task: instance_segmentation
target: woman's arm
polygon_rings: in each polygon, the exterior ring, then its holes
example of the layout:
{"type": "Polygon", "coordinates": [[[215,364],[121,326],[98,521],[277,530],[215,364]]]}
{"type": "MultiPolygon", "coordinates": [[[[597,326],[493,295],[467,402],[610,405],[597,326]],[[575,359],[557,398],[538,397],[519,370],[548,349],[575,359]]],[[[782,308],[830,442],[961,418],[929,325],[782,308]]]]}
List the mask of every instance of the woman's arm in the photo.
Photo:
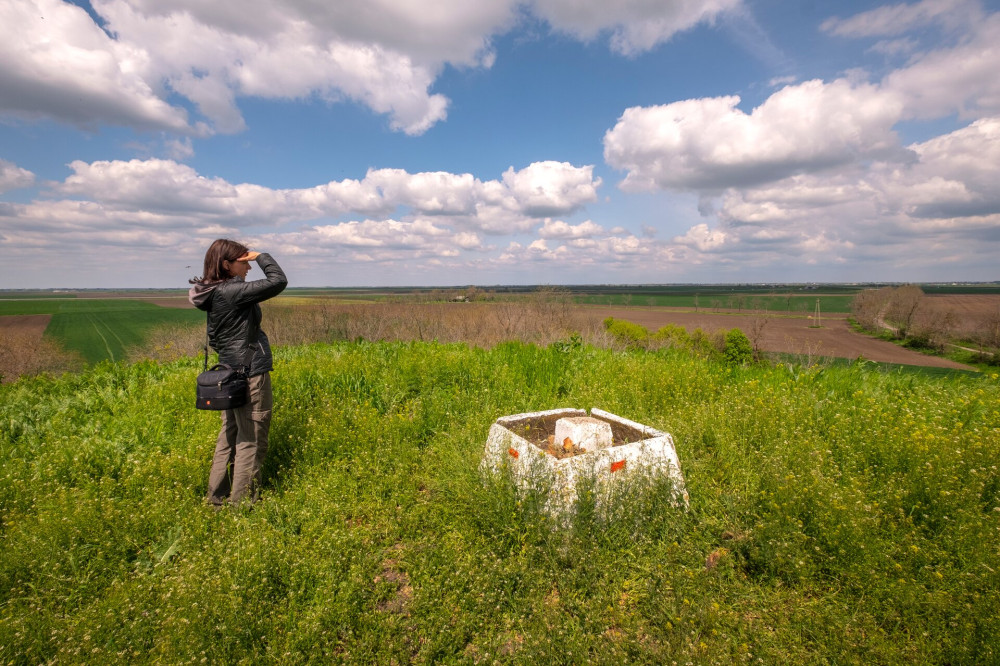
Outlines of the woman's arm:
{"type": "Polygon", "coordinates": [[[239,284],[232,299],[235,305],[242,306],[254,303],[258,303],[276,296],[282,292],[287,285],[287,278],[277,262],[267,253],[250,252],[239,260],[256,260],[265,276],[263,279],[246,282],[239,284]]]}

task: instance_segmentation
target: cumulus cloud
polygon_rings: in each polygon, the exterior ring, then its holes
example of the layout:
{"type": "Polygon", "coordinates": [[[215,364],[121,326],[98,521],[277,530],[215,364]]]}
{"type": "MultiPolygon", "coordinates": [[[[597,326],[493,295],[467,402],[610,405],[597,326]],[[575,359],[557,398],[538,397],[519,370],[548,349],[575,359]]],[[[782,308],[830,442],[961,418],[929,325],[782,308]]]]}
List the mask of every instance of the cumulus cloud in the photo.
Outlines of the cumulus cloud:
{"type": "Polygon", "coordinates": [[[181,161],[192,158],[195,153],[193,145],[190,137],[184,137],[180,139],[169,139],[164,142],[167,156],[174,160],[181,161]]]}
{"type": "Polygon", "coordinates": [[[987,241],[997,240],[1000,223],[1000,196],[994,187],[995,165],[1000,158],[1000,118],[986,118],[948,134],[906,147],[916,158],[908,163],[879,162],[822,175],[802,174],[754,188],[729,188],[721,199],[715,228],[703,222],[673,240],[704,255],[724,256],[750,252],[759,260],[792,256],[805,263],[835,263],[869,261],[887,262],[886,266],[917,260],[939,264],[948,261],[946,254],[971,260],[993,251],[987,241]]]}
{"type": "Polygon", "coordinates": [[[660,106],[628,109],[604,138],[605,160],[627,174],[620,187],[632,191],[691,191],[699,195],[699,210],[705,219],[665,242],[651,243],[662,255],[694,265],[728,266],[743,273],[794,259],[798,265],[824,266],[834,271],[857,265],[880,266],[889,276],[894,268],[932,267],[939,273],[950,270],[964,273],[972,263],[987,266],[1000,234],[1000,196],[995,188],[996,164],[1000,163],[1000,83],[994,73],[1000,65],[1000,14],[983,15],[979,3],[931,1],[898,5],[823,24],[825,32],[851,38],[891,38],[872,47],[889,56],[908,55],[907,63],[875,82],[865,81],[864,71],[830,82],[810,81],[781,88],[749,113],[740,109],[737,96],[682,101],[660,106]],[[902,120],[950,117],[972,119],[968,125],[946,134],[903,147],[894,130],[902,120]],[[922,49],[922,29],[940,27],[949,36],[932,50],[922,49]]]}
{"type": "MultiPolygon", "coordinates": [[[[122,264],[150,262],[165,249],[194,261],[210,240],[220,236],[240,238],[288,256],[300,257],[300,264],[322,268],[323,262],[401,265],[414,259],[440,267],[491,251],[482,234],[513,235],[542,225],[562,239],[580,239],[604,231],[592,222],[570,225],[539,216],[538,210],[570,214],[595,198],[600,181],[592,176],[592,167],[553,162],[531,164],[520,170],[509,169],[497,179],[483,181],[469,174],[438,172],[409,173],[399,169],[371,169],[360,179],[347,179],[301,189],[274,189],[251,183],[232,183],[220,178],[203,176],[190,166],[162,159],[70,163],[72,174],[61,183],[48,183],[48,197],[25,204],[0,204],[0,247],[17,247],[32,252],[60,254],[75,246],[87,246],[93,255],[115,255],[122,264]]],[[[30,184],[31,174],[3,161],[0,172],[11,183],[30,184]]]]}
{"type": "Polygon", "coordinates": [[[593,177],[591,166],[579,168],[565,162],[546,161],[534,163],[516,173],[511,166],[503,175],[503,184],[524,207],[525,212],[532,215],[541,216],[571,212],[586,203],[595,201],[597,197],[596,190],[601,184],[601,179],[593,177]]]}
{"type": "Polygon", "coordinates": [[[28,118],[46,117],[81,126],[96,126],[104,123],[132,126],[142,129],[159,128],[180,131],[189,131],[187,115],[183,109],[172,106],[162,99],[163,91],[155,89],[147,77],[150,67],[149,56],[142,48],[124,41],[111,39],[80,7],[57,0],[26,0],[0,3],[0,59],[5,64],[0,70],[0,111],[6,114],[28,118]]]}
{"type": "MultiPolygon", "coordinates": [[[[709,191],[757,186],[801,174],[835,171],[872,160],[890,160],[904,165],[915,157],[899,147],[894,128],[901,120],[939,118],[954,114],[971,119],[1000,113],[1000,77],[994,75],[1000,65],[1000,12],[984,16],[977,2],[952,0],[926,0],[920,3],[883,8],[845,19],[833,19],[823,24],[823,30],[848,37],[895,35],[931,24],[961,27],[950,46],[914,53],[906,65],[889,73],[879,82],[863,82],[861,73],[829,82],[814,80],[781,88],[748,113],[739,108],[739,96],[684,100],[664,105],[628,108],[604,137],[604,154],[607,164],[627,172],[621,187],[631,192],[661,189],[709,191]]],[[[895,41],[897,47],[915,51],[918,44],[903,37],[895,41]]]]}
{"type": "Polygon", "coordinates": [[[901,104],[895,97],[870,84],[853,84],[843,78],[830,83],[814,80],[780,89],[749,114],[738,108],[739,96],[688,100],[660,106],[628,108],[604,138],[604,156],[610,166],[629,171],[621,187],[629,191],[646,191],[656,189],[711,189],[758,184],[783,178],[795,173],[819,170],[846,164],[863,157],[875,157],[897,152],[898,142],[892,128],[901,116],[901,104]]]}
{"type": "Polygon", "coordinates": [[[604,229],[600,226],[589,220],[577,225],[570,225],[565,222],[556,220],[546,219],[542,227],[538,232],[540,237],[544,239],[573,239],[588,238],[603,233],[604,229]]]}
{"type": "Polygon", "coordinates": [[[84,198],[111,210],[140,211],[165,215],[195,214],[212,223],[249,226],[336,217],[343,214],[388,215],[398,208],[408,209],[414,216],[443,218],[447,224],[467,230],[500,233],[529,229],[548,214],[569,214],[596,200],[600,179],[593,177],[593,166],[578,167],[562,162],[536,162],[520,170],[508,169],[499,180],[482,181],[469,174],[454,174],[446,172],[423,172],[412,174],[400,169],[371,169],[362,180],[347,179],[301,189],[274,189],[252,184],[233,184],[223,179],[200,176],[192,167],[169,160],[155,159],[125,161],[71,162],[72,175],[52,187],[60,195],[84,198]]]}
{"type": "Polygon", "coordinates": [[[31,171],[18,167],[14,164],[6,160],[0,159],[0,193],[32,186],[35,179],[34,175],[31,171]]]}
{"type": "Polygon", "coordinates": [[[288,13],[265,9],[255,20],[248,18],[246,6],[200,11],[182,3],[178,6],[130,4],[122,0],[95,0],[93,6],[119,38],[143,45],[151,61],[151,74],[167,81],[170,87],[197,104],[199,109],[221,132],[239,132],[246,126],[235,102],[236,95],[276,98],[302,98],[314,93],[333,101],[344,97],[364,104],[376,112],[389,115],[393,128],[418,135],[446,116],[447,100],[442,96],[428,93],[434,79],[433,64],[421,64],[405,53],[380,43],[358,41],[321,28],[303,15],[305,8],[291,3],[288,13]],[[230,14],[241,13],[239,20],[230,14]]]}
{"type": "Polygon", "coordinates": [[[881,194],[881,200],[890,212],[900,211],[914,218],[967,218],[1000,214],[1000,191],[996,186],[997,166],[1000,162],[1000,116],[981,119],[962,129],[912,146],[919,160],[904,168],[884,164],[874,170],[870,179],[881,194]]]}
{"type": "Polygon", "coordinates": [[[964,119],[1000,113],[1000,78],[996,74],[1000,65],[1000,13],[996,13],[976,23],[962,42],[956,46],[934,50],[914,57],[909,65],[886,75],[881,88],[902,100],[906,118],[936,118],[956,113],[964,119]]]}
{"type": "Polygon", "coordinates": [[[741,0],[687,0],[662,4],[636,0],[613,6],[596,2],[489,0],[472,3],[461,0],[443,0],[429,5],[402,0],[376,0],[364,3],[317,3],[310,0],[284,0],[276,2],[207,3],[191,0],[92,0],[91,7],[102,22],[100,26],[82,8],[61,0],[8,0],[0,5],[0,113],[29,118],[50,118],[85,127],[112,124],[198,135],[241,132],[247,126],[238,105],[239,98],[295,99],[317,97],[332,103],[350,100],[388,117],[391,129],[419,135],[447,117],[448,98],[431,90],[444,65],[490,67],[495,59],[491,40],[515,25],[522,11],[539,15],[557,29],[588,39],[610,30],[612,49],[629,55],[647,49],[675,34],[739,6],[741,0]],[[202,119],[192,119],[183,105],[174,103],[177,94],[195,105],[202,119]]]}

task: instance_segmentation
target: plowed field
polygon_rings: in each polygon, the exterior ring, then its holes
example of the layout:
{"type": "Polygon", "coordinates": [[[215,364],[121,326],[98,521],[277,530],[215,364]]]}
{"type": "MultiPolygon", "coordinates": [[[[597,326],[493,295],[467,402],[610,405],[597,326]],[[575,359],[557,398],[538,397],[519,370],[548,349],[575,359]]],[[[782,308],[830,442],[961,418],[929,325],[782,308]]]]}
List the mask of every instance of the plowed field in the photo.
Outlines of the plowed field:
{"type": "MultiPolygon", "coordinates": [[[[943,368],[968,369],[972,368],[943,358],[927,355],[857,333],[849,327],[845,315],[840,314],[820,319],[821,327],[813,328],[814,320],[804,317],[772,316],[766,318],[759,344],[763,351],[854,359],[860,356],[872,361],[943,368]]],[[[653,331],[667,324],[680,325],[689,330],[700,328],[708,332],[724,329],[739,328],[749,335],[754,315],[731,313],[708,313],[666,308],[620,307],[606,307],[596,306],[591,309],[598,312],[602,318],[609,316],[638,323],[653,331]]]]}
{"type": "Polygon", "coordinates": [[[52,315],[44,314],[37,315],[18,315],[0,316],[0,331],[6,331],[35,334],[39,337],[41,337],[49,323],[52,315]]]}

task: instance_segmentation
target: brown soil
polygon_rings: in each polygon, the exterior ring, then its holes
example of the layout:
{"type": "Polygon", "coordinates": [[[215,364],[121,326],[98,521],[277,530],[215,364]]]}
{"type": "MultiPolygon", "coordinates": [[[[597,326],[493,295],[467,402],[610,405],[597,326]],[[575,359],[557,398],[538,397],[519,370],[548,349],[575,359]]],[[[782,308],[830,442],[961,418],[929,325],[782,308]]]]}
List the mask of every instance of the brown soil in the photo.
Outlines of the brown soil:
{"type": "MultiPolygon", "coordinates": [[[[909,350],[887,341],[875,339],[858,333],[849,327],[845,313],[821,317],[820,328],[814,328],[814,321],[808,317],[768,316],[758,343],[762,351],[794,354],[812,357],[830,357],[854,359],[861,357],[871,361],[921,366],[960,369],[974,369],[950,360],[909,350]]],[[[676,308],[589,306],[603,318],[609,316],[638,323],[653,331],[668,324],[680,325],[690,331],[696,328],[709,332],[725,329],[739,328],[749,335],[751,321],[760,315],[745,313],[705,313],[676,308]]]]}
{"type": "Polygon", "coordinates": [[[1000,311],[1000,294],[950,294],[946,295],[926,295],[926,302],[934,312],[953,312],[959,317],[977,316],[988,315],[1000,311]]]}
{"type": "Polygon", "coordinates": [[[38,315],[10,315],[0,316],[0,331],[5,331],[35,334],[40,338],[47,327],[52,315],[44,314],[38,315]]]}

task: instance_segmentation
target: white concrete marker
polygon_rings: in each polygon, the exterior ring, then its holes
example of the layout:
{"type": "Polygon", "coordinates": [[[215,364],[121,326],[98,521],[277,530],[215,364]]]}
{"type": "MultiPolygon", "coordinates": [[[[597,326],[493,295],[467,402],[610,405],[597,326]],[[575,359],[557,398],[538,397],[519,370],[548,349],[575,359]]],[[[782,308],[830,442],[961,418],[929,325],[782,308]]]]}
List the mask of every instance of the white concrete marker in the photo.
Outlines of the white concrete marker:
{"type": "Polygon", "coordinates": [[[483,474],[499,474],[505,467],[509,469],[521,493],[532,489],[549,491],[544,510],[556,520],[558,526],[569,527],[575,512],[577,482],[582,479],[593,479],[596,508],[607,507],[613,493],[626,479],[641,476],[648,478],[668,477],[673,485],[674,505],[688,507],[689,499],[671,435],[593,407],[591,411],[592,419],[604,422],[611,430],[611,424],[633,434],[635,440],[627,444],[598,447],[592,450],[584,444],[587,452],[560,459],[547,453],[528,439],[543,436],[538,432],[542,423],[551,425],[551,421],[589,419],[583,409],[560,409],[501,417],[491,426],[480,467],[483,474]]]}

